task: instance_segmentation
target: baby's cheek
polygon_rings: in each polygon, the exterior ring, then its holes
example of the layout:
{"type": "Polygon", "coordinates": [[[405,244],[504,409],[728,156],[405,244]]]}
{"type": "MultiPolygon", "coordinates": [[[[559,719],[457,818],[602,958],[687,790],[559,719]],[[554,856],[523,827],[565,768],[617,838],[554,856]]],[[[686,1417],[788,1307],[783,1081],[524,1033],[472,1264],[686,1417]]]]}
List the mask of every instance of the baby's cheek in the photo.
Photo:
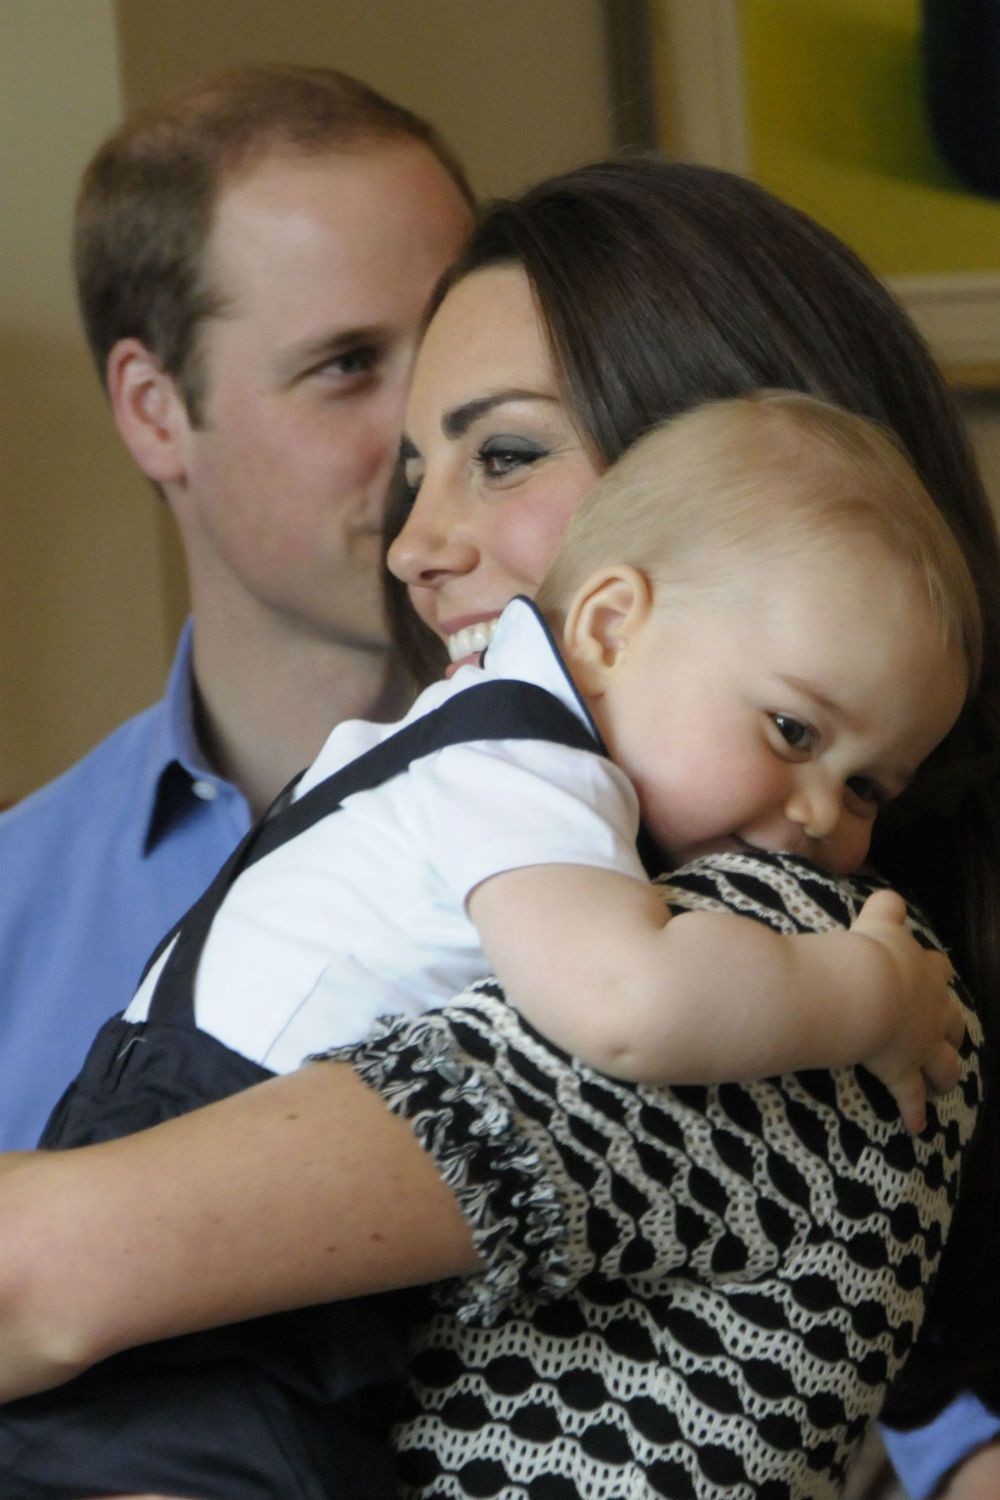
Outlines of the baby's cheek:
{"type": "Polygon", "coordinates": [[[820,860],[834,875],[844,876],[856,873],[864,864],[868,856],[871,842],[872,823],[866,820],[858,820],[840,836],[831,841],[830,858],[820,860]]]}

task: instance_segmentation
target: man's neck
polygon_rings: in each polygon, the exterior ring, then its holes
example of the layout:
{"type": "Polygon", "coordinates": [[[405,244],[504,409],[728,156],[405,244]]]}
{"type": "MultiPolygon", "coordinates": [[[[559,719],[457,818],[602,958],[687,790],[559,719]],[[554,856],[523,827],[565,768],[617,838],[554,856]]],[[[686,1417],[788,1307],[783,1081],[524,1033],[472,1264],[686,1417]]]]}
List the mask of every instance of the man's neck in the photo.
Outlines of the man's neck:
{"type": "Polygon", "coordinates": [[[387,722],[402,715],[414,695],[412,686],[388,653],[358,649],[280,627],[238,635],[195,615],[193,661],[198,702],[196,727],[201,748],[214,769],[244,792],[255,816],[262,813],[289,779],[314,759],[334,726],[345,719],[364,718],[387,722]]]}

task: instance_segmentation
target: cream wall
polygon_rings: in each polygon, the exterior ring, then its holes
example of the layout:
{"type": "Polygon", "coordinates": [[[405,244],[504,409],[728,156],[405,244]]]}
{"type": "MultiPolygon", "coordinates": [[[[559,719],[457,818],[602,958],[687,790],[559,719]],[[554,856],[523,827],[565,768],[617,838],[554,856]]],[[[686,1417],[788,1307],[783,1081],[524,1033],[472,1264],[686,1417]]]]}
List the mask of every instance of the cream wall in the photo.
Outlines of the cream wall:
{"type": "Polygon", "coordinates": [[[276,59],[330,64],[358,74],[400,101],[433,118],[463,156],[476,189],[485,195],[514,190],[535,177],[609,152],[612,144],[602,0],[280,0],[0,0],[0,178],[4,183],[0,276],[0,803],[16,798],[63,769],[117,723],[157,697],[184,609],[183,571],[161,506],[120,449],[78,330],[68,269],[71,206],[80,172],[93,150],[126,109],[149,102],[198,72],[240,61],[276,59]]]}
{"type": "Polygon", "coordinates": [[[328,64],[358,75],[401,103],[432,119],[460,153],[477,191],[485,196],[514,191],[537,177],[607,153],[612,145],[606,66],[602,0],[116,0],[124,93],[129,106],[158,96],[193,74],[233,62],[270,59],[328,64]]]}
{"type": "Polygon", "coordinates": [[[4,185],[0,256],[0,782],[0,801],[12,798],[65,765],[123,714],[152,698],[161,679],[168,646],[161,593],[155,504],[112,437],[103,400],[78,331],[67,260],[73,188],[94,142],[113,126],[121,110],[112,0],[0,0],[0,178],[4,185]]]}

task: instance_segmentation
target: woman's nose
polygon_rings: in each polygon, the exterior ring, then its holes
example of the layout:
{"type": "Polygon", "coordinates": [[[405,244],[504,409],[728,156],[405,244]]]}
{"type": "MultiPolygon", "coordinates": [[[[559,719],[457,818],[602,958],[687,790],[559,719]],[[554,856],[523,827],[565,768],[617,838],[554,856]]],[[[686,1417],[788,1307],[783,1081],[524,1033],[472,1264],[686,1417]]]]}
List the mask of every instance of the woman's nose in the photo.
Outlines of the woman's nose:
{"type": "Polygon", "coordinates": [[[450,577],[472,572],[479,561],[479,553],[475,544],[456,524],[446,507],[435,501],[422,485],[420,494],[404,525],[388,549],[387,564],[391,572],[407,586],[433,587],[450,577]]]}
{"type": "Polygon", "coordinates": [[[784,811],[788,820],[799,825],[807,837],[817,840],[827,838],[839,822],[843,809],[843,788],[837,783],[815,773],[801,779],[786,803],[784,811]]]}

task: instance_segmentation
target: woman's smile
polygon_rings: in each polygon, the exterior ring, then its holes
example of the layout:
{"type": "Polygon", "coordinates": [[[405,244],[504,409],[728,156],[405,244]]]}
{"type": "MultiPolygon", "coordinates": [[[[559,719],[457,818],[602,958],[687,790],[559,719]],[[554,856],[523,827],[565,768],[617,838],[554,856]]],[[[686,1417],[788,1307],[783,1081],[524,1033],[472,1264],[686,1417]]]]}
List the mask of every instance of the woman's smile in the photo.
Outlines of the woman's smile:
{"type": "Polygon", "coordinates": [[[498,615],[493,615],[487,618],[455,628],[443,623],[441,628],[450,660],[453,665],[462,664],[473,659],[486,649],[495,631],[498,615]]]}
{"type": "Polygon", "coordinates": [[[476,658],[488,642],[493,622],[515,594],[533,596],[555,553],[569,518],[600,472],[564,402],[560,383],[526,276],[518,267],[502,266],[473,273],[452,289],[431,321],[416,364],[401,455],[404,476],[413,500],[408,520],[388,551],[389,568],[407,585],[413,606],[422,621],[446,642],[452,664],[476,658]]]}

